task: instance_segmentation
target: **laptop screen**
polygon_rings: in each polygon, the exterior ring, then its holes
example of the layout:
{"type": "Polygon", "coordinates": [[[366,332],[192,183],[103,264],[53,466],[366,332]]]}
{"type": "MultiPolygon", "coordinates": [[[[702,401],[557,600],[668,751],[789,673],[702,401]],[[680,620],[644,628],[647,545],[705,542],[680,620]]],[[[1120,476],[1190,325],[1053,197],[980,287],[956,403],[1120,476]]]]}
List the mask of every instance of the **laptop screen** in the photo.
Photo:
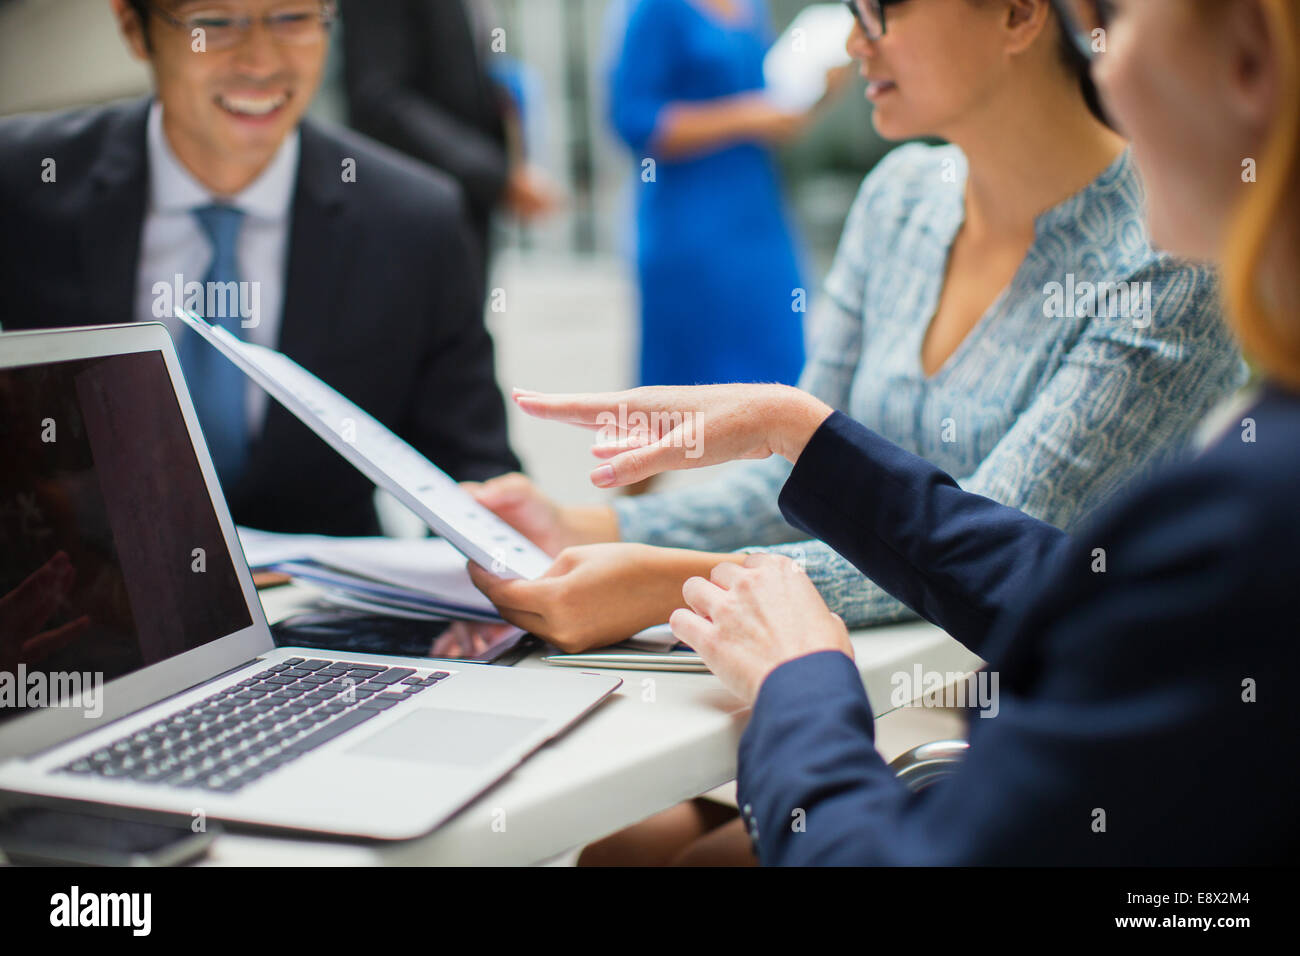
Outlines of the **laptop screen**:
{"type": "Polygon", "coordinates": [[[0,700],[0,720],[55,702],[29,692],[34,686],[54,687],[59,673],[97,674],[106,682],[248,627],[252,620],[161,352],[148,351],[0,370],[0,693],[6,683],[19,691],[14,699],[0,700]]]}

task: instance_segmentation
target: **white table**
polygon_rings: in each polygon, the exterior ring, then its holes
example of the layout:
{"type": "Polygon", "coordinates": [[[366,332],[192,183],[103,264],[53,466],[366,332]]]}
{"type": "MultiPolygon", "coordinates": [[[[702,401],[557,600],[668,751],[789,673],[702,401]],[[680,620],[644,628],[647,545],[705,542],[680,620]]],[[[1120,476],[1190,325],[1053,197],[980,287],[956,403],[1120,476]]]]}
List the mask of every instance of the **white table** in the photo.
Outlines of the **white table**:
{"type": "MultiPolygon", "coordinates": [[[[538,863],[604,836],[688,798],[701,794],[735,778],[738,745],[749,711],[710,674],[633,671],[617,671],[625,682],[618,692],[572,730],[528,759],[521,767],[433,833],[418,839],[386,844],[225,833],[214,845],[209,862],[220,865],[502,865],[538,863]]],[[[890,711],[891,676],[919,664],[924,671],[967,674],[982,665],[978,657],[929,623],[907,623],[853,633],[856,657],[877,718],[890,711]]],[[[303,603],[310,593],[294,585],[263,592],[263,602],[271,622],[282,619],[303,603]]],[[[534,654],[514,666],[525,668],[549,668],[534,654]]]]}

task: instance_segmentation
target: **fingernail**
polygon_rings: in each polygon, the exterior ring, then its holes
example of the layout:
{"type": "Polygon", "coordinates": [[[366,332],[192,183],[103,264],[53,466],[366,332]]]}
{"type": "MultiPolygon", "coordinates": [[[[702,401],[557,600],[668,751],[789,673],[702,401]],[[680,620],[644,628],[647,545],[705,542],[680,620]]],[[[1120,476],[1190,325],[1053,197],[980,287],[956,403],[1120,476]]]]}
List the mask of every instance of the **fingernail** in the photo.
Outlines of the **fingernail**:
{"type": "Polygon", "coordinates": [[[614,483],[615,477],[615,472],[611,465],[606,464],[601,466],[593,471],[591,475],[592,482],[598,487],[609,487],[614,483]]]}

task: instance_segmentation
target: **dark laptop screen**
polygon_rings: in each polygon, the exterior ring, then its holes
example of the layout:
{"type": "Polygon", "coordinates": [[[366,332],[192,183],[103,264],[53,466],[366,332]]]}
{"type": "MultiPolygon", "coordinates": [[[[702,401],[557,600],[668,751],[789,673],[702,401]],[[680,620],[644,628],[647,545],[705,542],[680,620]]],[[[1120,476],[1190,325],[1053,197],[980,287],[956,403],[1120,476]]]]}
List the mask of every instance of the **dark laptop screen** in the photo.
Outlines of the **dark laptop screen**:
{"type": "MultiPolygon", "coordinates": [[[[146,352],[0,370],[0,685],[23,675],[28,684],[63,673],[95,673],[107,681],[250,626],[251,619],[161,353],[146,352]]],[[[30,693],[0,705],[0,721],[33,706],[30,693]]]]}

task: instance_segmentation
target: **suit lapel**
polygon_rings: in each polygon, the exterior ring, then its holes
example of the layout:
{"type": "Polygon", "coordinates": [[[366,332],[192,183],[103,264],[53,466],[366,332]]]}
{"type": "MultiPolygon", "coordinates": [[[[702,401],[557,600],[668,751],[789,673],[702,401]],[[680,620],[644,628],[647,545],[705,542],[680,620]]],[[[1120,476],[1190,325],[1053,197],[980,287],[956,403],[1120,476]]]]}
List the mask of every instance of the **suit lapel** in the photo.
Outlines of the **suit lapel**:
{"type": "Polygon", "coordinates": [[[145,100],[122,109],[109,127],[101,153],[90,172],[90,202],[81,220],[80,239],[84,275],[87,324],[133,322],[141,237],[147,196],[148,170],[146,126],[150,102],[145,100]]]}
{"type": "Polygon", "coordinates": [[[342,168],[343,156],[309,122],[302,124],[299,165],[289,239],[288,262],[279,348],[309,368],[313,366],[323,343],[328,342],[339,313],[340,264],[345,240],[342,168]]]}

